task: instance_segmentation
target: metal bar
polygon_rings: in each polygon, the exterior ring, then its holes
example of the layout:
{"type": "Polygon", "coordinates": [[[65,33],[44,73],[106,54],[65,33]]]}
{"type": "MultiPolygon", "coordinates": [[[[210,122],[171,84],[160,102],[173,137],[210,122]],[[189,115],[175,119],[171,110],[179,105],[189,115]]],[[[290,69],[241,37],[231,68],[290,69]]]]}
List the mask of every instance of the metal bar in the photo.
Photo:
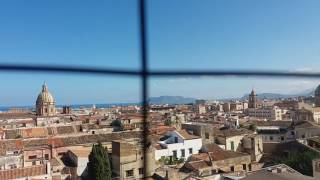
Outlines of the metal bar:
{"type": "MultiPolygon", "coordinates": [[[[164,71],[156,70],[151,71],[145,70],[131,70],[127,69],[107,68],[88,67],[76,66],[60,66],[44,65],[4,64],[0,64],[0,72],[27,72],[54,73],[63,73],[76,74],[99,75],[108,75],[131,76],[135,76],[139,77],[144,75],[150,77],[150,76],[157,77],[182,76],[190,76],[194,77],[207,76],[224,76],[247,77],[253,76],[260,77],[285,77],[308,78],[320,78],[320,72],[299,72],[289,71],[257,70],[202,70],[183,70],[185,71],[177,70],[164,71]]],[[[146,66],[147,62],[143,65],[146,66]]]]}
{"type": "Polygon", "coordinates": [[[102,68],[90,67],[70,66],[62,66],[42,65],[32,65],[6,64],[0,64],[0,71],[19,72],[42,72],[49,73],[47,72],[54,73],[69,73],[76,74],[107,75],[111,75],[132,76],[140,76],[142,72],[138,71],[124,69],[120,69],[112,68],[114,69],[102,68]]]}
{"type": "Polygon", "coordinates": [[[148,53],[147,46],[147,34],[146,29],[147,31],[146,18],[146,1],[144,0],[139,0],[139,7],[140,29],[140,34],[141,66],[141,85],[142,91],[141,89],[142,95],[141,93],[142,99],[142,105],[143,111],[142,109],[143,117],[143,138],[142,136],[143,142],[143,146],[144,156],[143,160],[144,166],[144,178],[147,178],[148,174],[148,154],[147,156],[148,150],[148,127],[147,129],[148,122],[147,124],[148,118],[148,65],[147,67],[148,60],[147,51],[148,53]]]}
{"type": "Polygon", "coordinates": [[[155,71],[149,71],[148,75],[151,76],[159,77],[180,76],[190,76],[194,77],[207,76],[225,76],[246,77],[254,76],[261,77],[287,77],[308,78],[320,78],[320,72],[305,72],[283,71],[262,70],[261,71],[257,70],[251,71],[253,70],[205,70],[201,71],[191,70],[182,71],[177,70],[177,71],[173,70],[169,71],[159,71],[153,70],[155,71]]]}

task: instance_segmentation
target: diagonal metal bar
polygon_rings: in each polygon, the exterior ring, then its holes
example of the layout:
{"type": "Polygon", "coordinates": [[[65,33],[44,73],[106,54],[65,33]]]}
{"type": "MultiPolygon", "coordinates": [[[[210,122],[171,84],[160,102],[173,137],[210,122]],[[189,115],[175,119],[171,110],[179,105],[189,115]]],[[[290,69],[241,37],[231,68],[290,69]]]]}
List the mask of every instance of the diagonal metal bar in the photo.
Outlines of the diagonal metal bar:
{"type": "Polygon", "coordinates": [[[320,78],[320,72],[302,72],[286,71],[260,70],[262,71],[256,70],[204,70],[189,70],[183,71],[179,70],[163,71],[159,71],[155,70],[153,71],[149,71],[148,75],[151,76],[161,77],[172,76],[191,76],[195,77],[206,76],[225,76],[246,77],[254,76],[261,77],[287,77],[306,78],[320,78]]]}
{"type": "Polygon", "coordinates": [[[25,72],[30,72],[61,73],[82,74],[89,74],[94,75],[92,74],[101,75],[112,75],[131,76],[140,76],[142,72],[138,71],[130,70],[126,69],[106,68],[88,67],[74,66],[64,66],[44,65],[36,65],[16,64],[0,64],[0,71],[7,71],[20,72],[18,71],[25,72]]]}
{"type": "Polygon", "coordinates": [[[145,75],[149,77],[151,76],[156,77],[182,76],[190,76],[194,77],[207,76],[225,76],[248,77],[252,76],[263,77],[285,77],[308,78],[320,78],[320,72],[303,72],[285,71],[263,70],[226,70],[183,70],[185,71],[177,70],[163,70],[143,71],[126,69],[108,68],[89,67],[83,66],[68,66],[56,65],[58,66],[50,65],[36,65],[14,64],[0,64],[0,72],[26,72],[57,73],[83,74],[94,75],[108,75],[131,76],[137,76],[139,77],[145,75]]]}

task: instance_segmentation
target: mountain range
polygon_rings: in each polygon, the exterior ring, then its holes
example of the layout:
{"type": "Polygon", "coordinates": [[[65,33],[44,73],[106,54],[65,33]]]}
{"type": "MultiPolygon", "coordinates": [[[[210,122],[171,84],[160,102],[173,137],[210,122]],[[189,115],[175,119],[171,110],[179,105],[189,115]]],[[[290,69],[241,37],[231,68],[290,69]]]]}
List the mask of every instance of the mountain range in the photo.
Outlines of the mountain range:
{"type": "MultiPolygon", "coordinates": [[[[193,103],[198,99],[194,98],[179,96],[160,96],[158,97],[153,97],[149,98],[149,103],[152,104],[188,104],[193,103]]],[[[314,89],[308,89],[298,93],[294,94],[290,94],[270,93],[257,93],[258,98],[263,99],[281,99],[298,97],[303,96],[312,96],[314,93],[314,89]]],[[[249,94],[246,94],[241,97],[237,98],[224,98],[218,100],[243,100],[248,99],[249,94]]]]}
{"type": "MultiPolygon", "coordinates": [[[[257,93],[258,98],[263,99],[280,99],[291,98],[303,96],[308,96],[306,97],[313,95],[314,93],[314,89],[307,89],[309,90],[305,90],[299,93],[293,94],[287,94],[271,93],[257,93]]],[[[239,99],[241,100],[248,99],[249,94],[246,94],[239,99]]]]}

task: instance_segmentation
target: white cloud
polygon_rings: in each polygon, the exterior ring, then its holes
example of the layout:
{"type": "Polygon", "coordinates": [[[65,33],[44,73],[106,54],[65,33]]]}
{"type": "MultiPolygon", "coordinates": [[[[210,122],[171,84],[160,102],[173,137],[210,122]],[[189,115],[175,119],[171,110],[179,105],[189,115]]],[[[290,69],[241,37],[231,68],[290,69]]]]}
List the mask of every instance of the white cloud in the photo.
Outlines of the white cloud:
{"type": "Polygon", "coordinates": [[[294,69],[289,71],[292,72],[306,73],[311,73],[320,72],[320,69],[316,69],[308,67],[303,67],[301,68],[294,69]]]}

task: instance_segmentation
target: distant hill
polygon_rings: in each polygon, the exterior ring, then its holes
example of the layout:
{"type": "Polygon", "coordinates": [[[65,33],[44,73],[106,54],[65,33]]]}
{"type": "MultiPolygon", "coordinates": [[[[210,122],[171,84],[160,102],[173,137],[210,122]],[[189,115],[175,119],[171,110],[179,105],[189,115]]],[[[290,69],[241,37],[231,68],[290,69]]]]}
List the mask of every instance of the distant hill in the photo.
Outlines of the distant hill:
{"type": "MultiPolygon", "coordinates": [[[[271,93],[257,93],[258,97],[258,98],[263,99],[277,99],[292,98],[302,96],[310,96],[314,94],[314,90],[312,89],[307,89],[309,90],[304,90],[303,92],[295,94],[287,94],[271,93]]],[[[245,94],[244,96],[240,98],[241,100],[248,99],[249,94],[245,94]]]]}
{"type": "Polygon", "coordinates": [[[196,99],[194,98],[188,98],[180,96],[161,96],[159,97],[153,97],[149,98],[149,103],[152,104],[185,104],[194,103],[196,99]]]}

